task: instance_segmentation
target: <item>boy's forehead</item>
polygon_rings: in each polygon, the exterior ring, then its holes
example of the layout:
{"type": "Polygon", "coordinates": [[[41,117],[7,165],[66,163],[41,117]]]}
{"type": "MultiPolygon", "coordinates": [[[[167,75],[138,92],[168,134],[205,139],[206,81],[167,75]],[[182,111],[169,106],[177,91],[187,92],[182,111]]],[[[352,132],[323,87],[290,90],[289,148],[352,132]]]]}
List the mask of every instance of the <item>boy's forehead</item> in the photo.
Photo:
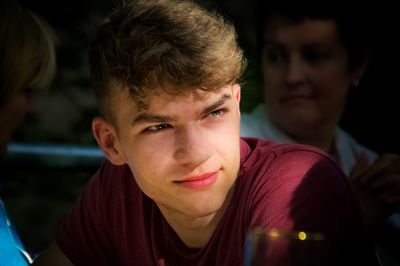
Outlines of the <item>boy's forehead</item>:
{"type": "Polygon", "coordinates": [[[183,103],[193,104],[204,103],[205,105],[209,102],[212,102],[214,98],[217,99],[222,94],[230,94],[231,85],[227,85],[221,88],[215,89],[189,88],[185,88],[180,91],[166,88],[158,88],[152,89],[145,95],[138,96],[131,92],[129,86],[124,86],[120,83],[114,80],[110,85],[112,86],[111,99],[111,108],[115,110],[120,108],[124,105],[136,113],[137,112],[157,111],[162,109],[167,106],[172,107],[175,105],[177,106],[183,103]],[[131,107],[126,106],[127,104],[131,107]]]}
{"type": "Polygon", "coordinates": [[[162,90],[158,91],[158,93],[154,94],[149,97],[149,103],[166,102],[164,101],[171,102],[180,101],[184,100],[189,101],[200,101],[205,100],[211,97],[212,94],[216,94],[218,92],[216,91],[212,92],[212,91],[203,90],[199,89],[193,89],[195,90],[190,90],[179,93],[172,93],[162,90]]]}
{"type": "Polygon", "coordinates": [[[144,111],[154,109],[158,109],[168,105],[169,106],[177,105],[183,103],[197,103],[202,102],[206,103],[214,98],[217,98],[219,94],[223,93],[227,88],[221,88],[223,89],[211,90],[207,90],[197,89],[189,90],[179,93],[173,93],[166,90],[161,89],[157,90],[146,98],[146,102],[145,106],[141,106],[136,103],[137,110],[144,111]]]}

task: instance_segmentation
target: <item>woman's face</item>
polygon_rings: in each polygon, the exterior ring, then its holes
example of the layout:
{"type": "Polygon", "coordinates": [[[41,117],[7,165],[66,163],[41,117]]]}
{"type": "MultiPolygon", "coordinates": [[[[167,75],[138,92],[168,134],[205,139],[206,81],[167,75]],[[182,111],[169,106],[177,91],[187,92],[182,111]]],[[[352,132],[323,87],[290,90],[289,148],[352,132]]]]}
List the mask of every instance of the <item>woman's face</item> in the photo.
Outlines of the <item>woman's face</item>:
{"type": "Polygon", "coordinates": [[[334,130],[338,123],[344,108],[349,87],[360,80],[364,67],[357,69],[350,69],[347,51],[338,34],[335,22],[330,20],[305,19],[297,23],[290,23],[280,18],[275,18],[269,21],[265,31],[265,40],[263,52],[263,68],[264,90],[269,116],[273,123],[292,137],[302,137],[306,135],[310,135],[318,130],[334,130]]]}
{"type": "Polygon", "coordinates": [[[27,89],[22,89],[14,92],[0,108],[0,155],[5,153],[7,144],[11,141],[12,136],[17,127],[21,124],[27,112],[32,111],[33,107],[33,96],[31,90],[27,89]]]}

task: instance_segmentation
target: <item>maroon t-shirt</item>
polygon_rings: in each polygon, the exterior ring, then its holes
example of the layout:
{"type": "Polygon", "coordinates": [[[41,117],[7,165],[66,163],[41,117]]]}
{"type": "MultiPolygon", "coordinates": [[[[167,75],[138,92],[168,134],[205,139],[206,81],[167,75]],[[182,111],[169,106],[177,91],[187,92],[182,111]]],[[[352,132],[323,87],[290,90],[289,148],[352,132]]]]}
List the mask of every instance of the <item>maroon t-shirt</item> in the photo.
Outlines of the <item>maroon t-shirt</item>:
{"type": "Polygon", "coordinates": [[[250,228],[258,226],[267,228],[292,229],[323,233],[329,241],[329,262],[333,265],[377,265],[373,249],[363,232],[358,211],[345,177],[333,161],[323,152],[311,147],[295,144],[279,144],[245,137],[241,142],[241,165],[236,183],[234,194],[230,205],[208,244],[202,250],[187,248],[164,219],[154,202],[141,192],[127,166],[115,166],[106,161],[93,178],[89,181],[70,214],[57,232],[56,239],[60,248],[75,265],[166,265],[170,266],[189,265],[242,265],[245,236],[250,228]]]}

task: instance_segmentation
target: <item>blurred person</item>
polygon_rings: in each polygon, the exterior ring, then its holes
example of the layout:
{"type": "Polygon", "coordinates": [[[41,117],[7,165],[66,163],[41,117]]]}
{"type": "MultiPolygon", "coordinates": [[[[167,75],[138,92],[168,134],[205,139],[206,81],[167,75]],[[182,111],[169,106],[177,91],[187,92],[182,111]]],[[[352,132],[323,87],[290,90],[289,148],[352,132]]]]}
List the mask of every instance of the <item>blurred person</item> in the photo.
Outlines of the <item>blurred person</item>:
{"type": "Polygon", "coordinates": [[[250,113],[241,115],[241,135],[256,137],[283,143],[300,143],[315,146],[329,153],[348,176],[353,190],[359,201],[363,212],[364,220],[374,237],[378,237],[380,228],[392,214],[393,220],[400,209],[400,157],[395,154],[386,154],[379,156],[373,151],[363,146],[344,130],[338,126],[346,104],[349,91],[358,86],[369,61],[371,30],[366,20],[372,20],[366,11],[359,7],[365,3],[357,5],[355,10],[348,2],[341,5],[337,3],[314,1],[297,1],[261,1],[257,9],[258,15],[258,37],[259,65],[262,70],[263,86],[265,102],[259,105],[250,113]]]}
{"type": "MultiPolygon", "coordinates": [[[[0,5],[0,125],[0,156],[5,155],[7,145],[11,140],[14,131],[21,124],[27,112],[33,111],[33,91],[47,87],[53,78],[55,70],[55,57],[54,34],[47,22],[27,8],[21,5],[16,1],[1,0],[0,5]]],[[[8,218],[3,203],[0,198],[0,265],[26,265],[33,260],[24,248],[13,225],[8,218]]]]}
{"type": "Polygon", "coordinates": [[[322,233],[329,241],[326,265],[353,265],[357,262],[363,265],[377,265],[374,251],[364,233],[356,205],[343,173],[325,153],[314,148],[301,145],[277,145],[257,139],[240,139],[240,87],[238,82],[245,67],[243,52],[238,46],[234,27],[219,15],[200,7],[192,1],[168,0],[138,0],[119,4],[100,26],[90,46],[89,54],[93,87],[97,92],[100,116],[93,118],[92,129],[94,136],[107,159],[85,187],[70,213],[57,232],[55,242],[34,261],[36,265],[242,265],[245,234],[254,227],[275,228],[287,230],[302,230],[322,233]]]}

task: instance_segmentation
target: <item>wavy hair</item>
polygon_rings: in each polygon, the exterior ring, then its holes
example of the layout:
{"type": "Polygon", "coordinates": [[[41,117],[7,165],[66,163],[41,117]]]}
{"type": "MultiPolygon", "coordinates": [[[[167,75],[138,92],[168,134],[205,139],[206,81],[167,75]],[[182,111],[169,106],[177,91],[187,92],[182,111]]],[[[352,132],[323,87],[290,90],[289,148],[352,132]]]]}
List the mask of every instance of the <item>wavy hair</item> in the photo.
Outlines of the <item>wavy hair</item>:
{"type": "Polygon", "coordinates": [[[221,16],[205,9],[190,1],[168,0],[137,0],[135,1],[126,1],[118,6],[104,21],[100,26],[90,45],[89,56],[92,84],[96,92],[99,104],[100,113],[104,116],[110,118],[111,112],[109,99],[111,98],[115,82],[122,88],[128,89],[133,100],[142,108],[147,108],[148,98],[157,91],[162,90],[173,95],[177,95],[194,89],[214,90],[239,81],[246,64],[242,50],[237,43],[237,35],[233,26],[221,16]]]}

